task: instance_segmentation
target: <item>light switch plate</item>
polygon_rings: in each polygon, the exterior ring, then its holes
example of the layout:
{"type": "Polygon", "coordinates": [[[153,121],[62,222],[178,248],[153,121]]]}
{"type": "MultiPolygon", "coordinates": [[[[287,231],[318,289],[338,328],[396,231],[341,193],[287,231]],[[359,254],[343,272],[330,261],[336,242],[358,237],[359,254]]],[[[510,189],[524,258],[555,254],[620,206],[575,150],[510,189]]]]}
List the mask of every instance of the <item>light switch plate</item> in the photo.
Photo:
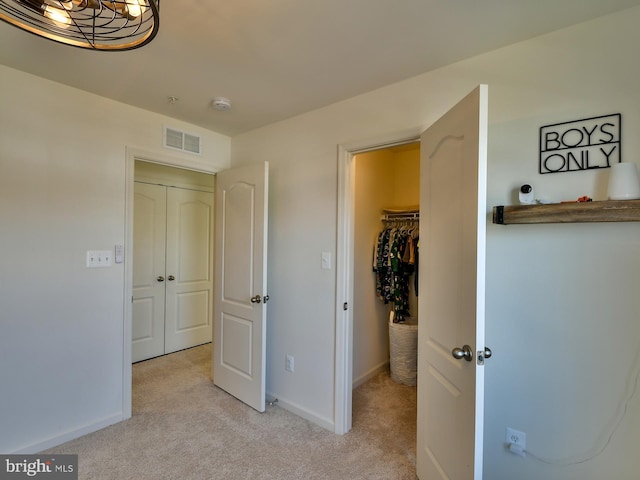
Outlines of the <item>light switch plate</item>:
{"type": "Polygon", "coordinates": [[[87,251],[86,264],[87,268],[93,268],[110,267],[112,264],[112,252],[108,250],[104,251],[87,251]]]}

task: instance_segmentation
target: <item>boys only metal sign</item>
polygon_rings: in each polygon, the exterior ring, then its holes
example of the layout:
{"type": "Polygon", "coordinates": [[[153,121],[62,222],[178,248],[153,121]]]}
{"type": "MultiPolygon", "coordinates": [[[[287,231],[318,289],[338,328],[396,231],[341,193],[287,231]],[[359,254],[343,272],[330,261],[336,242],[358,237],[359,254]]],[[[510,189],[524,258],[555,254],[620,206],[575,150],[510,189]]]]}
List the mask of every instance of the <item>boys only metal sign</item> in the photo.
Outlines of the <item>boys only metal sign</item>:
{"type": "Polygon", "coordinates": [[[540,127],[540,145],[539,170],[540,174],[578,171],[610,167],[613,164],[621,162],[621,113],[604,116],[596,117],[540,127]]]}

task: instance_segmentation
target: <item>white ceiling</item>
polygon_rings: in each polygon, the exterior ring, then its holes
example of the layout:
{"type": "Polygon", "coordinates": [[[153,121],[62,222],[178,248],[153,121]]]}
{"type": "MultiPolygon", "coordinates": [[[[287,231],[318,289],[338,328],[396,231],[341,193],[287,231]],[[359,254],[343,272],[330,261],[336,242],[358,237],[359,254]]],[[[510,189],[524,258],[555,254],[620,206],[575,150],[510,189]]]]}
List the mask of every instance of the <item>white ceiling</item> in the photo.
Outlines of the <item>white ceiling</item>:
{"type": "Polygon", "coordinates": [[[160,0],[160,32],[149,45],[129,52],[95,52],[57,44],[0,22],[0,63],[119,101],[192,123],[226,135],[234,135],[351,97],[469,57],[605,14],[640,4],[640,0],[228,0],[160,0]],[[211,100],[218,95],[232,100],[233,109],[223,113],[210,108],[211,100]],[[171,105],[170,95],[180,99],[171,105]]]}

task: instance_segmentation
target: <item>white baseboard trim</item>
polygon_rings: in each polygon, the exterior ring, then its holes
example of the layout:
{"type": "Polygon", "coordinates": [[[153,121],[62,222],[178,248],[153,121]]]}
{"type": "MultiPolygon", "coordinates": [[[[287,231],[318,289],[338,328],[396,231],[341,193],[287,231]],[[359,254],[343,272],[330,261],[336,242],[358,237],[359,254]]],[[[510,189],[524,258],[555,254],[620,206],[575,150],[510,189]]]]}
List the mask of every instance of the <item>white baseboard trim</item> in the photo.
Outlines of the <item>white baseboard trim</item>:
{"type": "Polygon", "coordinates": [[[353,381],[353,389],[354,389],[371,379],[381,372],[389,369],[389,360],[383,362],[379,365],[371,369],[353,381]]]}
{"type": "Polygon", "coordinates": [[[267,397],[277,398],[277,405],[292,413],[301,417],[315,424],[332,432],[334,432],[334,423],[333,419],[324,418],[304,408],[277,395],[267,392],[267,397]]]}
{"type": "Polygon", "coordinates": [[[12,452],[8,452],[8,454],[34,454],[57,446],[80,437],[99,430],[124,420],[122,412],[85,425],[75,429],[69,430],[63,433],[29,445],[24,446],[12,452]]]}

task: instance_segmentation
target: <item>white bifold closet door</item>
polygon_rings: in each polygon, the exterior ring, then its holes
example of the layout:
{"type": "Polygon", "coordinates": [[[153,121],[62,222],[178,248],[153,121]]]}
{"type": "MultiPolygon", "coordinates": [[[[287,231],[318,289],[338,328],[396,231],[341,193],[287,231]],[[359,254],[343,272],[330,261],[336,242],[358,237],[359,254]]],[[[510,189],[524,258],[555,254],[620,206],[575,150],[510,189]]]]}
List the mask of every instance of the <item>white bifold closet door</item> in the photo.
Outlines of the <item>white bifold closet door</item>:
{"type": "Polygon", "coordinates": [[[210,342],[212,338],[213,272],[212,268],[213,242],[213,197],[211,193],[187,189],[135,182],[134,189],[134,224],[132,336],[132,360],[135,362],[210,342]]]}

